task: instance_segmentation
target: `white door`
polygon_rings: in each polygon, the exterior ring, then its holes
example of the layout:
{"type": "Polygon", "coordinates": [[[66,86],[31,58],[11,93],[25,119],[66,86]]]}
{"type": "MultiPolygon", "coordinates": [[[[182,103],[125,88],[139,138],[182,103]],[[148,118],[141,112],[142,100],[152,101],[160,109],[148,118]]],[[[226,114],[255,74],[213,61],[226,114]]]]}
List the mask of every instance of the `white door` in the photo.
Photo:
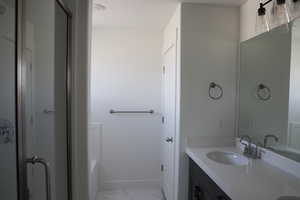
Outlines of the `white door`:
{"type": "Polygon", "coordinates": [[[164,108],[163,113],[164,111],[163,128],[163,156],[162,160],[163,168],[163,188],[164,194],[167,200],[174,200],[174,189],[175,183],[174,185],[175,180],[174,175],[175,175],[174,171],[175,161],[174,157],[175,153],[175,131],[176,125],[175,121],[176,111],[176,42],[175,40],[170,46],[164,53],[164,59],[163,57],[164,67],[164,78],[163,76],[164,84],[164,96],[163,100],[164,108]]]}

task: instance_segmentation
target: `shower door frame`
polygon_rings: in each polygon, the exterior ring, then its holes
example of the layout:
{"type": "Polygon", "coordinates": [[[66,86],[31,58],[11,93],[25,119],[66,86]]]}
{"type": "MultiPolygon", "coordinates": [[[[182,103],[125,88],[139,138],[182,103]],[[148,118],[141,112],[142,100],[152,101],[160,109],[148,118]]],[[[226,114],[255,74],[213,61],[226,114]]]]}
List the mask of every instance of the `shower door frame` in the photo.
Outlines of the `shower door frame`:
{"type": "MultiPolygon", "coordinates": [[[[24,119],[25,109],[24,99],[26,91],[25,83],[23,78],[24,76],[24,62],[23,58],[24,52],[24,32],[25,28],[23,8],[25,0],[16,0],[15,16],[16,18],[15,28],[16,28],[15,34],[16,42],[15,54],[16,72],[15,76],[16,78],[16,92],[15,90],[16,98],[16,130],[17,164],[18,195],[18,200],[28,200],[29,196],[27,189],[27,169],[25,160],[26,160],[25,136],[24,125],[25,121],[24,119]]],[[[71,137],[72,133],[71,129],[72,111],[72,97],[71,93],[72,89],[72,45],[72,13],[70,9],[66,6],[63,0],[54,0],[55,3],[57,3],[66,15],[67,19],[67,52],[66,65],[67,71],[66,76],[66,95],[67,117],[67,180],[68,185],[67,188],[68,200],[72,200],[72,141],[71,137]]]]}

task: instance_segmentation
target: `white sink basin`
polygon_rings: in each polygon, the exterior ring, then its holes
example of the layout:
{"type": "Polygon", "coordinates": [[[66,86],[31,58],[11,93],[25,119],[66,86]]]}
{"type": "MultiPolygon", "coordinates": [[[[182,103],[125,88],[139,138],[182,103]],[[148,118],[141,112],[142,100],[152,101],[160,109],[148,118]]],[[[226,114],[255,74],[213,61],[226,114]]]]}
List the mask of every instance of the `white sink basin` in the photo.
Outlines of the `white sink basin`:
{"type": "Polygon", "coordinates": [[[211,152],[208,152],[206,156],[210,159],[216,162],[227,165],[243,166],[248,165],[248,159],[242,155],[236,153],[230,152],[215,151],[211,152]]]}

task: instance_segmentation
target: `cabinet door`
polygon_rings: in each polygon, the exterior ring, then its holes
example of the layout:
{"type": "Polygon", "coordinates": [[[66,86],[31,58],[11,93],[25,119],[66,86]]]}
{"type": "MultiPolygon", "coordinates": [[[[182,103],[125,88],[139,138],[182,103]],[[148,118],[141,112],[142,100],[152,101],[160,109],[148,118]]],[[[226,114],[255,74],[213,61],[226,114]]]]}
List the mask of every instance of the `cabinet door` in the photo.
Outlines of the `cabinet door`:
{"type": "Polygon", "coordinates": [[[201,178],[201,174],[199,172],[198,166],[192,161],[190,163],[190,176],[189,195],[189,200],[214,200],[207,190],[203,185],[204,185],[203,181],[205,181],[201,178]]]}
{"type": "Polygon", "coordinates": [[[189,200],[214,200],[211,196],[200,184],[196,181],[192,183],[191,182],[190,189],[190,195],[189,200]]]}
{"type": "Polygon", "coordinates": [[[211,180],[209,176],[196,164],[191,160],[190,163],[190,183],[189,200],[231,200],[216,184],[213,180],[211,180]]]}

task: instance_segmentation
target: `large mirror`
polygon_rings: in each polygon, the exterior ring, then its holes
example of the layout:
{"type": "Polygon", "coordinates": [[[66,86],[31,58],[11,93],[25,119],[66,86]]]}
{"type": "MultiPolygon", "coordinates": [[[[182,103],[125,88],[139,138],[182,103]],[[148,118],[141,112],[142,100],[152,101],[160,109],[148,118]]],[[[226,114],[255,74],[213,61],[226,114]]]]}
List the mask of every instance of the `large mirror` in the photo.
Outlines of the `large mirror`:
{"type": "Polygon", "coordinates": [[[289,25],[284,25],[273,30],[241,43],[241,62],[239,88],[239,135],[249,135],[255,141],[267,148],[293,160],[300,162],[300,19],[291,22],[289,25]]]}

